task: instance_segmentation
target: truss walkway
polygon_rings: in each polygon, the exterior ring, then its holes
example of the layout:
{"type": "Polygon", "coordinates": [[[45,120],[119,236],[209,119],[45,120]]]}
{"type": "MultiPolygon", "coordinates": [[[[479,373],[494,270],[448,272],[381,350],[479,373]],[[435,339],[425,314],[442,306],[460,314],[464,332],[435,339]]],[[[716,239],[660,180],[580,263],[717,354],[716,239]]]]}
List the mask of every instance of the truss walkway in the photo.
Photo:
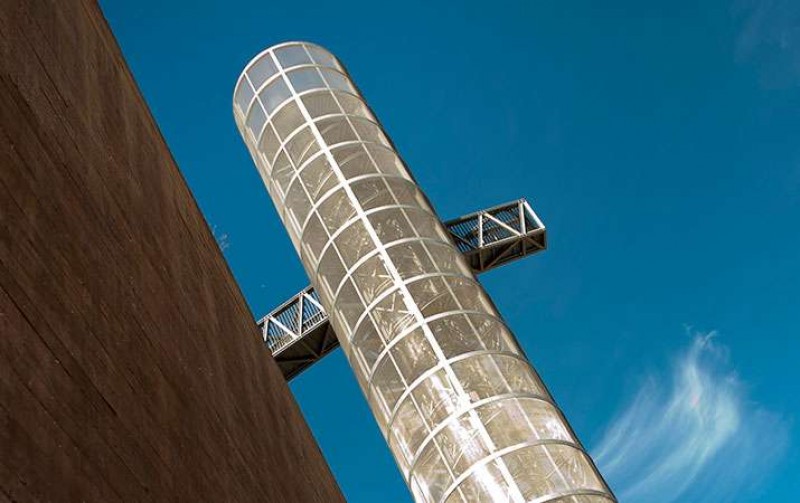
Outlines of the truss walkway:
{"type": "MultiPolygon", "coordinates": [[[[546,229],[527,201],[520,200],[476,212],[445,223],[457,248],[461,251],[474,272],[478,274],[546,249],[546,229]]],[[[339,346],[337,338],[328,322],[328,318],[313,287],[309,286],[282,304],[258,322],[265,343],[273,355],[286,379],[290,380],[339,346]]]]}

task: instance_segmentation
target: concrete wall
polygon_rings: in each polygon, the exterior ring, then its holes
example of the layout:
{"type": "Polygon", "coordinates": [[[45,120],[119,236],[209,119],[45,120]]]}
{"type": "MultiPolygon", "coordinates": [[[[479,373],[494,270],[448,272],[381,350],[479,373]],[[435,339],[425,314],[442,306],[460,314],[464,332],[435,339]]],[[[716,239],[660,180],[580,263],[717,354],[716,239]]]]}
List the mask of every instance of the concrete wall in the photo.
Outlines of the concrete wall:
{"type": "Polygon", "coordinates": [[[2,0],[0,8],[0,501],[206,501],[333,502],[344,501],[275,363],[262,346],[251,315],[126,66],[119,49],[96,3],[88,0],[2,0]]]}

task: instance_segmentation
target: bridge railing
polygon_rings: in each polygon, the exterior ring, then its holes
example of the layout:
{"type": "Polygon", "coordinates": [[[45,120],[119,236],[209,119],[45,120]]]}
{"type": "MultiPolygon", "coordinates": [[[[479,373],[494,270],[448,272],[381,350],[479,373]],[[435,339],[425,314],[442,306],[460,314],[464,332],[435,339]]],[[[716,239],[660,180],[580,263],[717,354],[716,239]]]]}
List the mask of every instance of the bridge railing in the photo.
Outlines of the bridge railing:
{"type": "MultiPolygon", "coordinates": [[[[483,210],[444,223],[456,245],[477,275],[499,266],[546,249],[546,228],[542,222],[525,199],[515,201],[483,210]]],[[[328,316],[312,286],[308,286],[257,322],[265,343],[275,358],[287,380],[297,375],[338,346],[338,342],[328,322],[328,316]]]]}

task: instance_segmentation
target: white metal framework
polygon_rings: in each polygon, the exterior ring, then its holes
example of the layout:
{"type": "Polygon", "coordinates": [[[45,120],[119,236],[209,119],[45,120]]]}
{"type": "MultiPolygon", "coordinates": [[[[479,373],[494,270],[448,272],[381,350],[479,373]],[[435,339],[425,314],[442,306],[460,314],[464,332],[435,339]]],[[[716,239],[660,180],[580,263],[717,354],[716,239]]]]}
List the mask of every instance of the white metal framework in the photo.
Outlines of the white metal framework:
{"type": "Polygon", "coordinates": [[[331,324],[416,501],[421,502],[606,502],[615,500],[470,268],[339,62],[323,48],[307,43],[287,43],[265,50],[247,65],[233,93],[236,122],[318,295],[304,298],[310,306],[316,302],[328,311],[331,324]]]}
{"type": "MultiPolygon", "coordinates": [[[[479,211],[445,223],[452,240],[476,274],[484,272],[517,259],[542,251],[546,246],[546,228],[525,199],[479,211]]],[[[328,322],[328,317],[313,287],[308,286],[257,322],[264,340],[285,377],[290,380],[338,347],[338,341],[328,322]]]]}
{"type": "Polygon", "coordinates": [[[476,212],[448,222],[444,224],[451,236],[455,245],[462,253],[474,272],[481,273],[493,268],[545,249],[546,245],[546,228],[525,199],[521,199],[516,201],[476,212]]]}

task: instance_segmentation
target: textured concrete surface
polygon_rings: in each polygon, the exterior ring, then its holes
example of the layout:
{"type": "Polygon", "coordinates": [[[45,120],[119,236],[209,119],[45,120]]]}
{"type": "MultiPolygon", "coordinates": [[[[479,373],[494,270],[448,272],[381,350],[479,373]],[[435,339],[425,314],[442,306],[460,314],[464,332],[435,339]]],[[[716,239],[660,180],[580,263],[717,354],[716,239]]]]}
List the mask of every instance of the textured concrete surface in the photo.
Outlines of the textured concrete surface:
{"type": "Polygon", "coordinates": [[[116,43],[97,5],[89,0],[0,0],[0,501],[218,501],[333,502],[344,500],[274,361],[262,348],[252,317],[127,68],[116,43]]]}

